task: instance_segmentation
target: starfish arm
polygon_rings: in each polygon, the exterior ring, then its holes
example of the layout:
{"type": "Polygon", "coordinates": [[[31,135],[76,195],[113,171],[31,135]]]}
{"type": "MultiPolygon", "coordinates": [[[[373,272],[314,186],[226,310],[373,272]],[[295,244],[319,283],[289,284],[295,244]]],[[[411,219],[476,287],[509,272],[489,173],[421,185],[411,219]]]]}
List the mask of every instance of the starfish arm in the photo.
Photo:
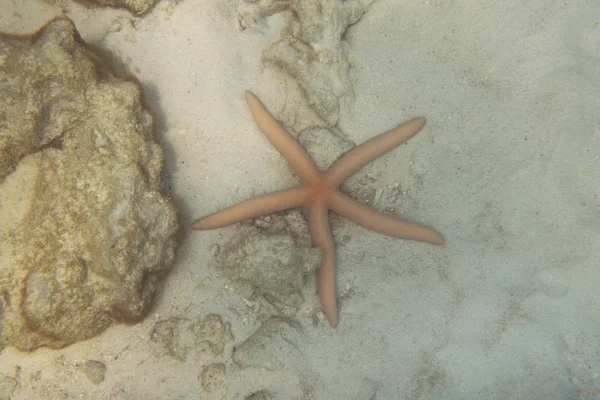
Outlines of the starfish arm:
{"type": "Polygon", "coordinates": [[[412,222],[379,212],[358,202],[339,192],[333,192],[329,197],[328,202],[331,209],[337,213],[340,214],[366,228],[386,235],[403,239],[415,240],[437,245],[443,244],[445,240],[441,234],[428,227],[412,222]]]}
{"type": "Polygon", "coordinates": [[[320,177],[320,172],[313,161],[305,150],[282,126],[269,112],[260,100],[250,91],[246,91],[246,99],[257,126],[280,153],[284,156],[300,179],[304,182],[314,182],[320,177]]]}
{"type": "Polygon", "coordinates": [[[319,202],[315,202],[309,209],[309,224],[313,245],[322,248],[324,252],[323,260],[317,271],[317,290],[322,306],[322,310],[332,327],[338,326],[339,318],[336,295],[336,257],[334,243],[328,219],[328,209],[325,203],[319,202]]]}
{"type": "Polygon", "coordinates": [[[208,230],[227,226],[259,216],[271,213],[301,206],[305,200],[307,193],[306,188],[291,188],[261,195],[244,201],[220,211],[201,218],[193,223],[192,229],[197,230],[208,230]]]}
{"type": "Polygon", "coordinates": [[[402,124],[396,128],[379,135],[361,144],[350,151],[340,158],[329,168],[325,174],[325,178],[331,187],[338,187],[340,183],[352,175],[361,168],[378,157],[396,147],[411,138],[422,129],[426,122],[425,118],[416,118],[402,124]]]}

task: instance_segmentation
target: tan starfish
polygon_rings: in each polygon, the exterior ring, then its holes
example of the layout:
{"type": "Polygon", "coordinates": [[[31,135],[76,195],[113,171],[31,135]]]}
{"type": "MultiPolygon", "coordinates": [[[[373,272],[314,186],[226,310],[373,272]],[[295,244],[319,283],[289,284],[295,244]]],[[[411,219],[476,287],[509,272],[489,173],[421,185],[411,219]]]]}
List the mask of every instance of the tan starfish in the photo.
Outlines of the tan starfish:
{"type": "Polygon", "coordinates": [[[338,323],[338,312],[336,296],[336,257],[334,243],[328,219],[328,209],[332,210],[371,230],[398,238],[421,241],[441,246],[444,242],[443,236],[431,228],[376,211],[352,199],[339,191],[340,184],[363,166],[404,142],[419,132],[425,123],[425,118],[416,118],[369,140],[351,150],[332,164],[326,172],[321,173],[306,151],[274,118],[255,95],[247,90],[246,99],[257,126],[289,163],[302,182],[301,186],[265,194],[246,200],[223,210],[209,215],[194,222],[192,228],[196,230],[207,230],[226,226],[263,215],[297,207],[304,207],[308,209],[308,221],[313,245],[323,249],[324,257],[317,271],[317,289],[322,305],[322,309],[330,324],[335,327],[338,323]]]}

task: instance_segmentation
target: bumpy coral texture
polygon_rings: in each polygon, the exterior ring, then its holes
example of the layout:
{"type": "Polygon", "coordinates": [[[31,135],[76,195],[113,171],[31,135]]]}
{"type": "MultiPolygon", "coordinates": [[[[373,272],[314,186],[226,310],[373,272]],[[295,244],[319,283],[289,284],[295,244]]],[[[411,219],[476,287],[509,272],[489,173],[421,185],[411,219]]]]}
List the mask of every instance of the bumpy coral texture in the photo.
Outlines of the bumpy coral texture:
{"type": "Polygon", "coordinates": [[[150,10],[158,0],[76,0],[83,3],[95,4],[103,6],[120,7],[125,8],[137,15],[143,14],[150,10]]]}
{"type": "Polygon", "coordinates": [[[302,90],[311,108],[331,127],[339,122],[340,102],[342,98],[354,99],[353,89],[349,74],[350,64],[348,60],[348,44],[343,37],[347,28],[358,21],[365,13],[373,0],[348,0],[344,1],[334,0],[246,0],[241,2],[238,11],[238,22],[241,29],[253,27],[266,17],[289,9],[285,25],[281,31],[281,37],[263,52],[263,59],[269,63],[276,66],[292,78],[302,90]]]}
{"type": "MultiPolygon", "coordinates": [[[[23,198],[24,210],[21,217],[10,225],[0,225],[3,241],[9,244],[10,258],[0,262],[0,346],[13,345],[23,349],[32,349],[43,345],[59,347],[94,336],[116,321],[135,321],[143,317],[162,278],[172,264],[176,244],[177,220],[174,207],[161,191],[162,150],[153,140],[152,116],[142,107],[140,91],[137,84],[116,77],[80,39],[72,22],[67,19],[58,19],[49,23],[30,39],[0,38],[0,76],[4,75],[1,89],[11,97],[0,109],[11,129],[7,132],[0,125],[0,152],[11,161],[4,164],[5,181],[0,190],[5,195],[19,185],[12,182],[22,176],[31,183],[15,194],[23,198]]],[[[0,218],[12,211],[0,206],[0,218]]]]}

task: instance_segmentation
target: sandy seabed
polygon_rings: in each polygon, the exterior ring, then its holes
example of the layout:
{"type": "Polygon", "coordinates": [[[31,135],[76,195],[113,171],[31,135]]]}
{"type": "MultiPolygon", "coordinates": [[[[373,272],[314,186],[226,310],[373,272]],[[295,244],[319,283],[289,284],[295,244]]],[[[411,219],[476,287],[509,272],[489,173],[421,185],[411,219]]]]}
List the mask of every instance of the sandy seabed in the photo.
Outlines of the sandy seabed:
{"type": "MultiPolygon", "coordinates": [[[[305,308],[271,343],[265,343],[264,367],[241,366],[231,358],[232,351],[254,333],[263,322],[250,293],[241,291],[220,273],[212,255],[238,228],[185,233],[176,263],[147,319],[134,326],[114,326],[99,337],[58,350],[40,349],[28,354],[7,347],[0,355],[0,396],[12,392],[12,399],[54,398],[127,399],[234,399],[257,398],[342,400],[403,399],[600,399],[600,4],[595,1],[514,0],[486,4],[470,1],[377,1],[345,32],[353,96],[342,97],[335,133],[357,144],[411,117],[426,116],[429,124],[415,138],[357,173],[354,197],[377,195],[376,206],[433,226],[447,238],[442,248],[384,237],[340,218],[333,221],[338,253],[338,289],[341,297],[340,325],[333,330],[319,314],[312,280],[306,281],[305,308]],[[223,352],[212,352],[203,345],[172,348],[156,341],[157,324],[171,318],[203,321],[217,314],[231,331],[223,333],[223,352]],[[105,365],[104,380],[95,380],[95,361],[105,365]]],[[[163,0],[141,18],[116,9],[88,9],[71,1],[0,0],[0,32],[18,34],[31,33],[63,11],[74,21],[84,41],[108,49],[119,68],[138,77],[156,117],[156,138],[166,149],[165,184],[180,211],[183,224],[251,196],[291,186],[297,178],[255,126],[244,100],[244,90],[252,90],[289,128],[305,127],[317,119],[313,112],[306,123],[299,89],[262,59],[263,53],[278,37],[288,15],[282,12],[242,30],[236,1],[163,0]]]]}

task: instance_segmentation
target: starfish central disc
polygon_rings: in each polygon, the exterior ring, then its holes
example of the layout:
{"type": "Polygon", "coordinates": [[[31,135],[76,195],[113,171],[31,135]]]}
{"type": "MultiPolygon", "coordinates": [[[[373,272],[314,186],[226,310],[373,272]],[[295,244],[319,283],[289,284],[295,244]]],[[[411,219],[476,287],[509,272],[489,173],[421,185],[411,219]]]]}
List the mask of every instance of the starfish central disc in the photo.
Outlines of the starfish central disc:
{"type": "Polygon", "coordinates": [[[316,202],[327,202],[328,193],[332,191],[328,184],[325,180],[321,179],[313,184],[307,185],[308,192],[308,196],[306,200],[306,204],[312,204],[316,202]]]}

